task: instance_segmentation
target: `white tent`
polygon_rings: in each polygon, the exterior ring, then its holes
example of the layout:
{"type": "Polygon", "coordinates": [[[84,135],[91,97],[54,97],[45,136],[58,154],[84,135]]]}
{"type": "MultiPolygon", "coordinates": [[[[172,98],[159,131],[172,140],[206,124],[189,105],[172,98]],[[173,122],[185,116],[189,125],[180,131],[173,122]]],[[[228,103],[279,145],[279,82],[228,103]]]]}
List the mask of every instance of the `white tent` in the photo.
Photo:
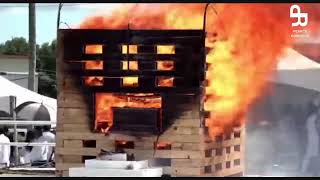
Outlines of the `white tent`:
{"type": "MultiPolygon", "coordinates": [[[[0,97],[16,96],[16,106],[18,106],[23,103],[29,101],[33,102],[42,103],[48,110],[50,114],[50,118],[52,122],[56,122],[57,110],[57,100],[46,96],[41,95],[35,92],[31,91],[12,82],[5,78],[0,76],[0,97]]],[[[54,124],[53,127],[55,126],[54,124]]]]}
{"type": "Polygon", "coordinates": [[[292,49],[287,49],[285,53],[281,57],[277,67],[277,71],[273,78],[269,80],[278,83],[291,85],[308,89],[315,90],[320,92],[320,64],[313,61],[294,50],[292,49]]]}

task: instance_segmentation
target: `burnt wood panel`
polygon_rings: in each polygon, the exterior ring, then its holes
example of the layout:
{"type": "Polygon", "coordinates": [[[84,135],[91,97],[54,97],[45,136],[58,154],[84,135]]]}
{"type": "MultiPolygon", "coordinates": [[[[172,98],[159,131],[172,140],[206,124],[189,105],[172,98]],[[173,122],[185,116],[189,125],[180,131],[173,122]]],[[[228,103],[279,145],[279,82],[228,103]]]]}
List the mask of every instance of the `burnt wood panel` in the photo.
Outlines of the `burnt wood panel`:
{"type": "Polygon", "coordinates": [[[70,30],[59,30],[60,35],[62,35],[63,51],[63,59],[65,63],[70,63],[69,70],[72,74],[75,74],[80,77],[97,76],[102,76],[106,78],[111,77],[116,77],[137,76],[144,81],[136,87],[125,87],[115,84],[96,87],[85,87],[94,91],[115,92],[134,92],[141,93],[154,91],[167,93],[172,92],[182,92],[198,91],[201,84],[204,79],[204,60],[205,62],[204,47],[205,38],[203,30],[102,30],[92,29],[88,30],[78,29],[70,30]],[[176,78],[174,86],[165,88],[159,87],[154,82],[147,82],[147,78],[151,81],[160,76],[164,76],[176,78]],[[83,61],[104,61],[103,70],[85,70],[83,61]],[[156,61],[170,61],[174,62],[174,69],[168,71],[156,69],[156,61]],[[138,70],[122,70],[121,61],[126,61],[129,60],[138,61],[138,70]],[[156,45],[167,45],[174,46],[174,54],[157,54],[156,45]],[[102,54],[86,54],[85,49],[86,45],[102,45],[102,54]],[[122,54],[122,45],[137,45],[137,54],[122,54]]]}
{"type": "Polygon", "coordinates": [[[113,125],[111,131],[117,130],[126,131],[126,130],[131,131],[136,131],[149,132],[156,133],[160,131],[159,122],[159,117],[160,109],[152,108],[113,108],[113,116],[114,114],[113,125]]]}

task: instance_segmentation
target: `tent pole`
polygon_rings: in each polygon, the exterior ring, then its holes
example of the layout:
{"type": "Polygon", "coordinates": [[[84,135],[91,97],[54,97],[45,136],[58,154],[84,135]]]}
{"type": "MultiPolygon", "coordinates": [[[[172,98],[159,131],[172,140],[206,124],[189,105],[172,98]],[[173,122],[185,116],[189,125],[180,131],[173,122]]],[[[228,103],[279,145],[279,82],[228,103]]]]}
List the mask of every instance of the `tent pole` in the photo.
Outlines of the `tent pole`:
{"type": "MultiPolygon", "coordinates": [[[[13,121],[16,121],[16,114],[15,110],[16,106],[16,97],[14,96],[10,96],[10,113],[13,119],[13,121]]],[[[19,147],[15,146],[14,151],[15,164],[18,164],[19,162],[19,157],[18,148],[19,147]]],[[[16,143],[18,142],[17,133],[17,124],[14,124],[14,142],[16,143]]]]}

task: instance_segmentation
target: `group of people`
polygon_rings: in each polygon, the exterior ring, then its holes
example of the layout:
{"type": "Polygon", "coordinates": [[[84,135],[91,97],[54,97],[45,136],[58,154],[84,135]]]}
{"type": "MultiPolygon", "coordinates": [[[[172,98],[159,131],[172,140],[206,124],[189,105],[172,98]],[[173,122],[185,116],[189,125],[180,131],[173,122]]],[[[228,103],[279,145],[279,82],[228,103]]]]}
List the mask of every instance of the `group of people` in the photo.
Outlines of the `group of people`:
{"type": "MultiPolygon", "coordinates": [[[[3,144],[12,142],[12,138],[9,133],[7,127],[1,127],[0,130],[0,168],[3,167],[9,166],[12,164],[22,164],[39,165],[54,161],[54,147],[46,145],[26,146],[18,147],[18,153],[14,153],[15,148],[13,148],[8,144],[3,144]],[[18,154],[19,158],[15,157],[15,154],[18,154]]],[[[30,143],[55,143],[55,134],[50,131],[50,126],[37,126],[27,132],[25,142],[30,143]]]]}

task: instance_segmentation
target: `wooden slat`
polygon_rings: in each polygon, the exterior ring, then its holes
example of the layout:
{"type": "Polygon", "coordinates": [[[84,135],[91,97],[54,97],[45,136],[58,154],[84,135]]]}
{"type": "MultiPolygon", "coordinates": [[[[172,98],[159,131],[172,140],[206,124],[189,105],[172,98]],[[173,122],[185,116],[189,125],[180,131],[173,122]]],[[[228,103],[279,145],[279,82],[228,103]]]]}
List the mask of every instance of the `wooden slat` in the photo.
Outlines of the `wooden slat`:
{"type": "Polygon", "coordinates": [[[239,152],[235,153],[229,155],[215,156],[211,158],[203,158],[204,164],[205,166],[210,165],[218,164],[219,163],[223,163],[227,161],[232,161],[236,159],[240,159],[241,157],[241,153],[239,152]]]}
{"type": "Polygon", "coordinates": [[[199,142],[200,138],[199,135],[187,135],[189,134],[183,135],[175,135],[164,133],[164,134],[159,136],[159,139],[156,135],[142,136],[136,136],[123,134],[117,133],[110,133],[110,135],[108,137],[113,140],[117,140],[136,141],[143,141],[152,143],[156,141],[158,138],[158,141],[173,142],[178,142],[185,143],[183,142],[190,143],[195,143],[199,142]]]}
{"type": "Polygon", "coordinates": [[[171,144],[173,150],[188,150],[195,151],[199,150],[200,144],[198,143],[185,143],[175,142],[171,144]]]}
{"type": "Polygon", "coordinates": [[[56,170],[55,172],[55,176],[58,177],[63,177],[63,171],[59,170],[56,170]]]}
{"type": "Polygon", "coordinates": [[[60,108],[64,107],[71,108],[88,108],[89,104],[88,100],[84,97],[87,97],[82,94],[83,93],[76,93],[60,92],[58,98],[58,107],[60,108]]]}
{"type": "Polygon", "coordinates": [[[101,139],[96,140],[96,148],[110,150],[114,150],[115,146],[114,141],[113,141],[109,139],[103,139],[99,138],[101,139]]]}
{"type": "Polygon", "coordinates": [[[90,133],[91,131],[91,129],[89,128],[91,128],[88,123],[83,123],[85,124],[62,124],[63,129],[65,129],[62,131],[67,132],[79,132],[90,133]]]}
{"type": "MultiPolygon", "coordinates": [[[[81,90],[80,83],[78,82],[74,79],[75,77],[71,75],[67,72],[64,72],[60,73],[63,79],[59,80],[58,79],[57,85],[58,83],[58,90],[60,90],[60,94],[62,92],[77,93],[81,93],[81,90]]],[[[58,97],[59,99],[59,96],[58,97]]]]}
{"type": "Polygon", "coordinates": [[[75,132],[59,132],[59,138],[63,139],[66,140],[64,139],[77,140],[93,140],[104,139],[108,139],[104,134],[94,133],[75,132]]]}
{"type": "Polygon", "coordinates": [[[154,135],[144,136],[140,136],[130,135],[122,133],[121,134],[119,133],[115,133],[113,132],[108,135],[109,140],[110,139],[113,140],[117,140],[134,141],[144,141],[152,143],[158,138],[154,135]]]}
{"type": "Polygon", "coordinates": [[[82,156],[78,155],[62,155],[62,163],[82,163],[82,156]]]}
{"type": "Polygon", "coordinates": [[[176,168],[179,167],[194,167],[199,168],[204,166],[204,160],[202,159],[171,159],[171,166],[176,168]]]}
{"type": "Polygon", "coordinates": [[[67,169],[66,171],[62,171],[62,176],[65,177],[69,177],[69,171],[67,169]]]}
{"type": "Polygon", "coordinates": [[[231,176],[231,175],[239,173],[244,171],[244,168],[240,166],[237,167],[225,169],[223,169],[219,171],[212,173],[212,176],[219,177],[231,176]]]}
{"type": "Polygon", "coordinates": [[[64,140],[63,143],[63,147],[66,148],[82,148],[83,144],[82,140],[64,140]]]}
{"type": "Polygon", "coordinates": [[[140,154],[148,154],[155,155],[152,157],[159,158],[178,158],[187,159],[185,158],[193,159],[197,159],[202,158],[204,153],[200,151],[185,151],[167,150],[155,150],[157,151],[151,150],[143,150],[129,149],[125,149],[125,151],[129,153],[140,154]]]}
{"type": "Polygon", "coordinates": [[[174,125],[169,127],[164,133],[167,134],[171,134],[176,135],[174,134],[183,135],[198,135],[199,133],[199,128],[197,127],[188,127],[178,126],[174,124],[174,125]]]}
{"type": "Polygon", "coordinates": [[[60,124],[71,124],[75,123],[79,124],[84,123],[89,123],[91,122],[91,118],[90,118],[88,109],[78,108],[58,108],[58,119],[57,123],[60,124]]]}
{"type": "MultiPolygon", "coordinates": [[[[189,111],[184,111],[180,114],[179,118],[183,119],[186,118],[192,118],[199,119],[200,115],[199,116],[199,111],[196,111],[193,110],[189,111]]],[[[187,105],[190,106],[190,104],[187,105]]]]}
{"type": "Polygon", "coordinates": [[[187,119],[179,118],[177,119],[176,119],[174,124],[177,126],[184,127],[200,127],[200,121],[196,119],[187,119]]]}
{"type": "Polygon", "coordinates": [[[63,124],[59,123],[57,123],[56,126],[56,130],[57,132],[61,132],[64,131],[63,124]]]}
{"type": "Polygon", "coordinates": [[[149,150],[132,149],[131,149],[127,149],[125,150],[129,155],[130,153],[134,154],[134,156],[136,161],[150,159],[154,158],[154,151],[149,149],[149,150]]]}
{"type": "Polygon", "coordinates": [[[55,160],[55,163],[63,163],[63,155],[60,155],[55,153],[55,158],[54,156],[55,160]]]}
{"type": "Polygon", "coordinates": [[[241,142],[240,138],[236,138],[238,139],[232,139],[223,141],[220,143],[214,142],[210,143],[206,143],[202,141],[200,145],[200,148],[204,150],[211,149],[219,148],[230,147],[230,146],[233,147],[235,145],[240,145],[241,143],[241,142]]]}
{"type": "Polygon", "coordinates": [[[135,141],[134,143],[135,149],[140,150],[154,149],[154,143],[152,143],[148,141],[147,142],[141,141],[135,141]]]}
{"type": "Polygon", "coordinates": [[[63,42],[64,36],[62,33],[59,37],[58,35],[58,39],[57,43],[58,43],[57,49],[58,48],[60,49],[57,54],[56,69],[57,73],[56,74],[57,83],[58,93],[59,95],[61,88],[62,84],[61,83],[62,81],[65,77],[64,73],[65,71],[66,65],[65,67],[63,61],[64,51],[60,51],[63,49],[64,49],[64,44],[63,42]]]}
{"type": "Polygon", "coordinates": [[[163,141],[178,142],[184,143],[185,142],[196,143],[200,141],[200,136],[198,135],[176,135],[164,134],[159,137],[159,141],[163,141]]]}
{"type": "Polygon", "coordinates": [[[56,147],[63,147],[63,139],[61,138],[59,133],[57,133],[56,138],[56,147]]]}
{"type": "Polygon", "coordinates": [[[84,164],[82,163],[57,163],[56,166],[56,170],[69,170],[69,168],[74,167],[84,167],[84,164]]]}
{"type": "Polygon", "coordinates": [[[188,168],[184,167],[180,168],[176,167],[172,167],[171,170],[171,175],[174,176],[200,176],[203,172],[204,171],[203,168],[188,168]]]}
{"type": "Polygon", "coordinates": [[[245,154],[246,148],[245,144],[246,136],[246,127],[243,125],[241,129],[241,135],[240,140],[241,138],[240,142],[241,146],[240,148],[241,154],[240,160],[241,158],[241,162],[242,164],[245,159],[245,156],[246,152],[245,154]]]}
{"type": "Polygon", "coordinates": [[[97,156],[100,152],[100,150],[96,148],[60,148],[56,149],[56,154],[67,155],[75,155],[92,156],[97,156]]]}

